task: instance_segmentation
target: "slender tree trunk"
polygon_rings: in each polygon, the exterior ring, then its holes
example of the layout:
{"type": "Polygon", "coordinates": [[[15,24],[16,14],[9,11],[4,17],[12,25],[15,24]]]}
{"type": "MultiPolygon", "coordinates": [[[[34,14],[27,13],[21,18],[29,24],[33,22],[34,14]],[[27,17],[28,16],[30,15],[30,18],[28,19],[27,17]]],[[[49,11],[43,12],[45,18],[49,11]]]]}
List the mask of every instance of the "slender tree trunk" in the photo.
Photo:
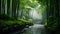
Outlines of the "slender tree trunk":
{"type": "Polygon", "coordinates": [[[59,21],[58,21],[60,25],[60,0],[58,0],[59,4],[59,18],[58,16],[59,20],[58,18],[59,21]]]}
{"type": "Polygon", "coordinates": [[[4,14],[5,14],[5,5],[4,0],[1,0],[2,4],[1,5],[1,10],[2,8],[1,13],[4,14]]]}
{"type": "Polygon", "coordinates": [[[1,13],[1,0],[0,1],[0,15],[1,13]]]}
{"type": "Polygon", "coordinates": [[[12,15],[15,19],[16,17],[16,10],[17,4],[17,0],[12,0],[13,4],[12,2],[12,15]]]}
{"type": "Polygon", "coordinates": [[[12,17],[12,0],[10,0],[10,17],[12,17]]]}
{"type": "Polygon", "coordinates": [[[1,15],[2,13],[2,0],[1,1],[1,15]]]}
{"type": "Polygon", "coordinates": [[[3,8],[2,6],[3,10],[3,14],[5,14],[5,0],[3,0],[3,6],[2,4],[3,8]]]}
{"type": "Polygon", "coordinates": [[[55,9],[55,15],[56,19],[55,19],[58,27],[57,28],[58,31],[60,26],[59,20],[60,16],[59,18],[59,4],[58,0],[55,0],[55,7],[54,5],[55,9]]]}
{"type": "Polygon", "coordinates": [[[7,0],[7,14],[9,17],[10,11],[10,0],[7,0]]]}
{"type": "Polygon", "coordinates": [[[18,0],[17,3],[17,17],[18,19],[19,11],[19,5],[20,1],[18,0]]]}
{"type": "Polygon", "coordinates": [[[5,14],[7,14],[7,0],[5,0],[5,14]]]}

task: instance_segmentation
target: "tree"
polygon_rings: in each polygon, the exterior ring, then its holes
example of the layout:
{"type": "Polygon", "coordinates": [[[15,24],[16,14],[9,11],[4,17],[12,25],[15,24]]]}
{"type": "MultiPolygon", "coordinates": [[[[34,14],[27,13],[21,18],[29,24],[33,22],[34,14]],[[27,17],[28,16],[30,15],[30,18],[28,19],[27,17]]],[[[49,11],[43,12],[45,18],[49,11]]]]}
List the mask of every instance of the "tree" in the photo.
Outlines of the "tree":
{"type": "Polygon", "coordinates": [[[7,0],[7,14],[9,17],[10,13],[10,0],[7,0]]]}
{"type": "Polygon", "coordinates": [[[1,0],[0,1],[0,15],[1,13],[1,0]]]}
{"type": "Polygon", "coordinates": [[[59,18],[58,20],[59,16],[59,4],[58,0],[49,0],[50,3],[48,5],[47,17],[47,21],[48,25],[47,25],[50,32],[51,34],[53,31],[53,34],[55,33],[54,30],[55,32],[58,28],[59,23],[58,25],[59,21],[59,18]]]}

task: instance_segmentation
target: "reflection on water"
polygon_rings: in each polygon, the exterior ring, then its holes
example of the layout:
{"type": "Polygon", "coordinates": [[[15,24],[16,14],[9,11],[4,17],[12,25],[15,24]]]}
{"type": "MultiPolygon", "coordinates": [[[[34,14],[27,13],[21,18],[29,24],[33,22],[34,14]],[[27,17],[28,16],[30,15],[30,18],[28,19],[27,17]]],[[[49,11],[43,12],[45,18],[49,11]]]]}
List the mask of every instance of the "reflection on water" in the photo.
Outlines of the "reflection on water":
{"type": "Polygon", "coordinates": [[[34,24],[33,26],[29,26],[29,27],[26,31],[25,30],[23,34],[45,34],[45,29],[44,25],[38,24],[34,24]]]}

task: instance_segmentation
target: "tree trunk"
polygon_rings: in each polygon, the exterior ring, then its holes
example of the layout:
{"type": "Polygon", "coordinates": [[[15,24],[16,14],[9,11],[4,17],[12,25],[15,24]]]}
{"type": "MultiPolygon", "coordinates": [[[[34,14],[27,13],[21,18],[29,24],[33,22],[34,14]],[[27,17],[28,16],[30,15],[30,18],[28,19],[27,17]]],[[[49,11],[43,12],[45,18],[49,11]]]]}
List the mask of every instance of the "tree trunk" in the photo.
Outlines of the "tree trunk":
{"type": "Polygon", "coordinates": [[[12,0],[12,15],[14,18],[18,18],[16,16],[16,10],[17,4],[17,0],[12,0]]]}
{"type": "Polygon", "coordinates": [[[10,0],[10,17],[12,17],[12,0],[10,0]]]}
{"type": "Polygon", "coordinates": [[[1,0],[0,1],[0,15],[1,13],[1,0]]]}
{"type": "Polygon", "coordinates": [[[10,11],[10,0],[7,0],[7,14],[9,17],[10,11]]]}
{"type": "Polygon", "coordinates": [[[19,5],[20,1],[18,0],[17,3],[17,17],[18,19],[19,11],[19,5]]]}
{"type": "Polygon", "coordinates": [[[5,0],[5,14],[7,14],[7,0],[5,0]]]}

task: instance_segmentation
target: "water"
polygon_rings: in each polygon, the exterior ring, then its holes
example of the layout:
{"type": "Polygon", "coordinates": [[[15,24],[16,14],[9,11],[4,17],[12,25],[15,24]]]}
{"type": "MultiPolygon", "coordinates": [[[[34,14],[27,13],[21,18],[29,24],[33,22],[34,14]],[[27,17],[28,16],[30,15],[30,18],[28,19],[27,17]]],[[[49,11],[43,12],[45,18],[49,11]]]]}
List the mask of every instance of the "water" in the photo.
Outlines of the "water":
{"type": "Polygon", "coordinates": [[[34,24],[33,26],[29,26],[29,27],[25,32],[24,34],[46,34],[44,25],[38,24],[34,24]]]}

